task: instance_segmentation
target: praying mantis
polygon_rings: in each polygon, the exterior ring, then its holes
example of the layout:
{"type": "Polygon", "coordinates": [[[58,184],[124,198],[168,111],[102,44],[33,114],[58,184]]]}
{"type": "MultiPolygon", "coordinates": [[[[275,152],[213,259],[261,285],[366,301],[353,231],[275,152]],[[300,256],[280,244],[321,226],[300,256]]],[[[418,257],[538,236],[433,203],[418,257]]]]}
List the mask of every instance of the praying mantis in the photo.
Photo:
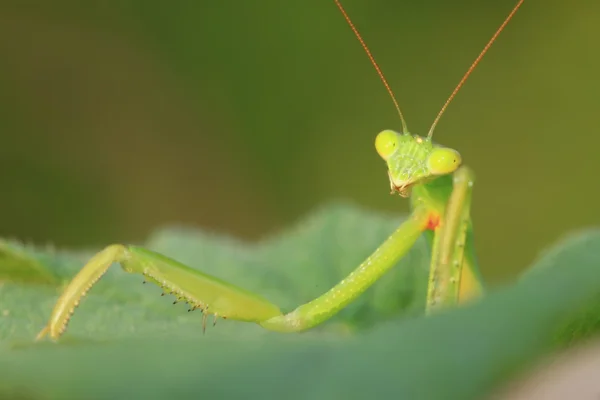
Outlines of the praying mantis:
{"type": "Polygon", "coordinates": [[[325,322],[357,298],[397,263],[408,251],[422,234],[426,235],[432,249],[425,312],[429,314],[437,310],[458,305],[483,295],[484,287],[477,265],[470,212],[471,195],[474,181],[473,171],[463,164],[458,151],[432,143],[432,135],[441,117],[462,86],[524,1],[519,1],[474,61],[442,107],[425,137],[411,134],[395,97],[373,56],[339,0],[334,1],[366,53],[390,96],[402,122],[402,132],[384,130],[375,137],[375,147],[380,157],[386,162],[391,192],[410,199],[411,215],[374,252],[346,277],[325,293],[287,313],[283,313],[280,308],[261,296],[185,265],[163,255],[138,246],[115,244],[110,245],[92,257],[66,287],[54,306],[47,324],[38,335],[36,341],[48,336],[57,341],[65,331],[75,309],[85,295],[113,264],[119,263],[125,272],[141,274],[146,281],[160,286],[164,292],[175,296],[177,301],[186,301],[192,308],[202,310],[203,332],[208,316],[212,314],[214,323],[218,318],[255,323],[268,330],[279,332],[302,332],[325,322]]]}

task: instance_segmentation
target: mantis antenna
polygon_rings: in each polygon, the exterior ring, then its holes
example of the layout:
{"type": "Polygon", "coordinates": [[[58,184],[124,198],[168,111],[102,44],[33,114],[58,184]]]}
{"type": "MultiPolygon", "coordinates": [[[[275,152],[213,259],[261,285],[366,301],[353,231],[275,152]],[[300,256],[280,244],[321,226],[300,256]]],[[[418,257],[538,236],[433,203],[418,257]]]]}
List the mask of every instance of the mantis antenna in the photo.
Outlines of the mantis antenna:
{"type": "Polygon", "coordinates": [[[507,17],[488,42],[475,60],[471,65],[458,84],[442,107],[435,119],[426,137],[431,138],[434,130],[441,117],[450,103],[456,95],[465,82],[499,35],[517,11],[524,1],[525,0],[519,0],[518,2],[511,12],[507,17]]]}
{"type": "MultiPolygon", "coordinates": [[[[435,119],[426,137],[431,138],[434,130],[443,114],[449,105],[468,78],[499,35],[520,7],[525,0],[519,0],[517,4],[501,25],[496,31],[492,37],[469,68],[444,104],[435,119]]],[[[342,13],[345,19],[350,26],[366,53],[391,97],[401,119],[404,133],[408,132],[407,126],[397,101],[389,85],[382,72],[360,34],[347,14],[341,4],[339,0],[334,1],[342,13]]]]}
{"type": "Polygon", "coordinates": [[[375,60],[368,47],[357,29],[341,4],[339,0],[335,0],[336,5],[337,5],[345,19],[349,25],[362,46],[383,83],[387,91],[391,97],[395,107],[400,117],[402,123],[403,133],[408,133],[408,128],[398,103],[383,73],[378,65],[375,60]]]}

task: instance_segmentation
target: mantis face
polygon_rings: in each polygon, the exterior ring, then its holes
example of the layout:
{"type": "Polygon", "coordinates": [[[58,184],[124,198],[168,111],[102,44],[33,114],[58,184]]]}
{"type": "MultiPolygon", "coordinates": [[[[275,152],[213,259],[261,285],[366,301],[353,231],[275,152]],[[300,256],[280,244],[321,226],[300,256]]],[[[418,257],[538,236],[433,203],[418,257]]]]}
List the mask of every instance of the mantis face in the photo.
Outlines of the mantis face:
{"type": "Polygon", "coordinates": [[[391,189],[392,193],[397,192],[404,197],[409,197],[412,185],[424,183],[438,176],[453,173],[461,164],[462,160],[460,155],[456,150],[434,145],[429,137],[425,138],[407,133],[400,133],[390,130],[385,130],[376,135],[375,146],[378,153],[387,163],[391,189]]]}

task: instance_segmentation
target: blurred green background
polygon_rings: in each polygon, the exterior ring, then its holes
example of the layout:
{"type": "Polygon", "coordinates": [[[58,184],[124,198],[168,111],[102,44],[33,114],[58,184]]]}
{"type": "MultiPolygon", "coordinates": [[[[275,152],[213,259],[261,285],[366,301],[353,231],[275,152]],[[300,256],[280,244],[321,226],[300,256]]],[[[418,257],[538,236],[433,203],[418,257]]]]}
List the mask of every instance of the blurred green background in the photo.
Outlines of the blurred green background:
{"type": "MultiPolygon", "coordinates": [[[[390,195],[385,168],[372,147],[376,133],[385,128],[400,129],[400,122],[376,74],[332,0],[189,1],[127,0],[102,2],[2,0],[0,7],[0,122],[2,145],[0,149],[0,236],[63,246],[101,246],[111,242],[139,242],[157,227],[180,222],[252,240],[273,233],[327,201],[342,199],[373,209],[407,212],[407,201],[390,195]]],[[[528,0],[441,120],[434,139],[458,150],[477,175],[473,206],[478,252],[486,276],[493,281],[510,279],[566,231],[600,223],[598,173],[600,169],[598,107],[600,59],[599,1],[528,0]]],[[[512,0],[423,0],[419,1],[345,0],[344,4],[367,41],[395,91],[413,133],[426,133],[436,113],[473,59],[516,2],[512,0]]]]}

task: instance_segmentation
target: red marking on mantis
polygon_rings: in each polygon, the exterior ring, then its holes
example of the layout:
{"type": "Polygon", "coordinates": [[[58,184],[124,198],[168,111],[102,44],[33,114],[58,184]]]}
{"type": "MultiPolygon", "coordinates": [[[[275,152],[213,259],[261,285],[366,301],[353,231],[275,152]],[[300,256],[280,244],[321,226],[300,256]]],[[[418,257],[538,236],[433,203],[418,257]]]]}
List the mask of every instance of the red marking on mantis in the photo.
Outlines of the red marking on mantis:
{"type": "Polygon", "coordinates": [[[430,213],[429,216],[426,227],[426,230],[434,230],[438,228],[440,224],[441,220],[441,218],[439,214],[435,213],[430,213]]]}

